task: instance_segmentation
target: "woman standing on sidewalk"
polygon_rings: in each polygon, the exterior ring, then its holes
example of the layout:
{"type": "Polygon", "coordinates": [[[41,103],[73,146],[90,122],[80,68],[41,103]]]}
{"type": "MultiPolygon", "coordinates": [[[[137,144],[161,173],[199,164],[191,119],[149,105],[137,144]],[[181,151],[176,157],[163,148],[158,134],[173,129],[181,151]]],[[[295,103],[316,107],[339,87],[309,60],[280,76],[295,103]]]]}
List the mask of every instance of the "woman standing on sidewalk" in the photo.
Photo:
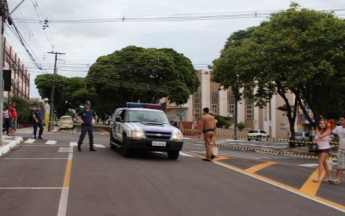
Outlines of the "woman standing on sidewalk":
{"type": "Polygon", "coordinates": [[[329,168],[326,161],[328,154],[329,156],[330,148],[330,138],[331,132],[327,125],[326,121],[325,120],[321,120],[318,127],[317,126],[315,137],[313,142],[317,144],[318,146],[319,152],[318,150],[319,156],[319,157],[318,177],[312,181],[315,183],[317,183],[321,181],[321,176],[323,172],[323,168],[325,170],[327,177],[326,181],[330,182],[332,180],[330,174],[329,168]]]}

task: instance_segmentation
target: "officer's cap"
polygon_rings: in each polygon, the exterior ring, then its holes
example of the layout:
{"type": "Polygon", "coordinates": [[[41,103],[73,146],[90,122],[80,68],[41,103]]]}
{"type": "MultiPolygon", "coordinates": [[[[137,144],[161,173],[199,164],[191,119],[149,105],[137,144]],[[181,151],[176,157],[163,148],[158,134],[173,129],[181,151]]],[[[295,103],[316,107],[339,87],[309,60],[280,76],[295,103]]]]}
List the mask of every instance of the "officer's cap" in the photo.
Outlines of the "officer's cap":
{"type": "Polygon", "coordinates": [[[88,99],[86,102],[85,100],[85,105],[87,105],[91,106],[91,103],[88,99]]]}

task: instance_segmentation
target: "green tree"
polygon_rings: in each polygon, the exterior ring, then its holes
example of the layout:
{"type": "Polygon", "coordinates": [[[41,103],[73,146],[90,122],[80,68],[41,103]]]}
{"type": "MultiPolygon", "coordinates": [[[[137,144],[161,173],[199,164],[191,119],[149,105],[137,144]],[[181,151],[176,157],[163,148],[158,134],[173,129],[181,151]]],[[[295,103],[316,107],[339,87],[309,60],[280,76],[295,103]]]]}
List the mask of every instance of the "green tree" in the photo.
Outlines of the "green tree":
{"type": "Polygon", "coordinates": [[[21,124],[25,124],[29,119],[31,115],[31,111],[29,105],[29,101],[28,101],[16,95],[11,97],[10,98],[11,101],[16,103],[16,109],[18,116],[17,122],[21,124]]]}
{"type": "MultiPolygon", "coordinates": [[[[69,108],[73,108],[77,107],[82,104],[86,100],[94,100],[96,95],[94,90],[86,86],[85,78],[76,77],[68,78],[57,74],[57,78],[55,83],[54,106],[58,116],[61,116],[65,114],[69,108]]],[[[50,98],[53,79],[53,74],[44,74],[36,77],[35,83],[42,98],[50,98]]]]}
{"type": "Polygon", "coordinates": [[[196,73],[190,60],[184,56],[171,49],[156,49],[152,48],[148,49],[133,46],[129,46],[121,50],[108,55],[99,57],[94,65],[92,65],[86,78],[87,85],[93,87],[98,94],[100,103],[96,106],[102,105],[102,110],[112,114],[116,107],[122,106],[129,101],[138,101],[152,103],[163,97],[168,97],[170,101],[179,105],[187,102],[189,95],[196,91],[200,83],[196,73]]]}
{"type": "Polygon", "coordinates": [[[225,87],[231,86],[235,90],[243,87],[243,93],[246,97],[253,98],[258,106],[265,106],[273,94],[278,94],[284,99],[287,116],[289,120],[292,138],[294,138],[294,128],[297,112],[297,106],[301,107],[310,122],[316,127],[321,116],[325,117],[339,113],[344,112],[345,97],[336,93],[344,89],[345,70],[343,58],[345,45],[345,22],[337,18],[331,13],[318,12],[305,9],[297,10],[297,5],[292,5],[292,8],[272,15],[269,21],[258,26],[234,33],[228,40],[219,58],[213,62],[213,79],[225,87]],[[289,101],[286,95],[290,91],[296,96],[294,101],[289,101]],[[315,120],[311,118],[307,112],[308,107],[314,112],[315,120]],[[258,88],[254,95],[254,87],[258,88]]]}

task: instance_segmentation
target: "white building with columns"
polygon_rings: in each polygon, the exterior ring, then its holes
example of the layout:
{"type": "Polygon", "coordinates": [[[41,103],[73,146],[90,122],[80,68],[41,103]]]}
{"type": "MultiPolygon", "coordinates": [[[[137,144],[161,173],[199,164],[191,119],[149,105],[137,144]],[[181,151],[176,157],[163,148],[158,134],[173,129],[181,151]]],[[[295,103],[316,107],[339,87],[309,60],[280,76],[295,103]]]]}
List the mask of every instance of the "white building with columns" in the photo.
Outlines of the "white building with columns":
{"type": "MultiPolygon", "coordinates": [[[[211,113],[227,117],[236,117],[235,108],[235,100],[231,88],[224,90],[220,90],[218,83],[211,82],[211,75],[212,71],[201,70],[197,71],[200,82],[201,83],[197,92],[191,95],[187,103],[181,106],[177,106],[174,104],[168,104],[167,109],[167,114],[170,120],[177,121],[190,121],[199,120],[202,115],[202,109],[205,107],[209,107],[211,113]]],[[[248,99],[242,99],[241,101],[237,102],[238,108],[237,118],[239,122],[245,123],[247,129],[262,129],[269,133],[271,137],[287,138],[289,130],[289,122],[284,112],[276,109],[284,105],[283,99],[278,95],[274,95],[270,102],[266,107],[261,109],[257,106],[255,106],[253,101],[248,99]]],[[[294,95],[292,94],[287,95],[289,100],[294,101],[294,95]]],[[[167,102],[167,99],[163,99],[159,102],[167,102]]]]}

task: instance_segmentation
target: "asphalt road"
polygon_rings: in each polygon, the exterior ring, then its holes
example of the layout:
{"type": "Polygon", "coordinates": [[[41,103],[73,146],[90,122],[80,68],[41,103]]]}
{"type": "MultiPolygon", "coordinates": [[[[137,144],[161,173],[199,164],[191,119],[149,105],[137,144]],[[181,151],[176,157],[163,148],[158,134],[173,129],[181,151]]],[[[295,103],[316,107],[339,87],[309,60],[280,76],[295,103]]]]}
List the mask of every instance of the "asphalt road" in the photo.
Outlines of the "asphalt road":
{"type": "MultiPolygon", "coordinates": [[[[272,155],[238,151],[226,149],[219,149],[219,157],[213,162],[205,162],[200,159],[204,156],[204,148],[201,144],[191,143],[185,143],[183,151],[178,160],[174,161],[167,159],[166,153],[137,153],[129,158],[123,158],[119,151],[109,149],[108,138],[96,137],[95,142],[98,152],[88,152],[88,138],[82,146],[83,152],[76,151],[75,143],[79,137],[59,134],[44,134],[45,140],[28,140],[17,149],[0,159],[0,216],[48,216],[52,215],[65,216],[110,216],[165,215],[169,216],[184,215],[316,215],[342,215],[345,211],[345,203],[343,196],[345,189],[344,183],[337,186],[326,183],[321,183],[315,192],[314,185],[309,185],[307,181],[314,172],[316,160],[290,157],[282,155],[272,155]]],[[[22,134],[24,138],[30,138],[28,134],[22,134]]]]}

